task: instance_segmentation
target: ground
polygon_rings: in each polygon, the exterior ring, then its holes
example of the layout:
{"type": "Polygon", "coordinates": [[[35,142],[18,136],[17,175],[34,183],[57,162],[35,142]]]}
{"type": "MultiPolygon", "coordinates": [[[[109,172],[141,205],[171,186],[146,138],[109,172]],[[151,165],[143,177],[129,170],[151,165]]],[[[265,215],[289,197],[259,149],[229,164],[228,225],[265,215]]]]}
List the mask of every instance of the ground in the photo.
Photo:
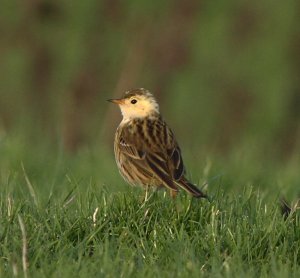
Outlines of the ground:
{"type": "Polygon", "coordinates": [[[219,158],[212,158],[201,161],[193,160],[187,153],[187,163],[190,169],[192,179],[199,182],[200,186],[206,184],[206,189],[210,197],[210,201],[192,198],[182,191],[174,201],[165,191],[151,192],[147,202],[143,200],[144,190],[131,187],[124,183],[119,176],[110,150],[96,150],[86,149],[70,156],[61,150],[50,151],[50,147],[34,147],[28,148],[11,138],[2,143],[0,205],[0,277],[22,276],[24,271],[28,277],[197,277],[300,277],[300,228],[299,215],[297,211],[286,218],[282,214],[279,204],[282,196],[286,197],[289,203],[295,200],[298,188],[296,164],[282,168],[274,166],[274,172],[270,166],[261,170],[259,165],[238,162],[235,155],[224,164],[219,158]]]}

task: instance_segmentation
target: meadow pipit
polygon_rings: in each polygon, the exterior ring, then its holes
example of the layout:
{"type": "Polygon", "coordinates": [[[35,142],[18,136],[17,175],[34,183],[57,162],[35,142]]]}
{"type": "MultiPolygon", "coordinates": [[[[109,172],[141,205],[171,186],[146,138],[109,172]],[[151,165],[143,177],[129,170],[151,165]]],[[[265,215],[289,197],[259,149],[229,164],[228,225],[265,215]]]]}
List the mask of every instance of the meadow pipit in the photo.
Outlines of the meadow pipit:
{"type": "Polygon", "coordinates": [[[165,187],[171,190],[171,196],[176,196],[179,186],[197,198],[204,198],[207,196],[202,192],[193,184],[186,179],[185,175],[185,171],[180,149],[173,133],[161,116],[159,110],[159,106],[153,95],[148,91],[142,88],[130,90],[126,92],[123,98],[119,99],[110,99],[109,101],[119,105],[123,118],[115,134],[114,149],[116,161],[121,175],[130,185],[140,185],[147,188],[152,186],[157,187],[165,187]]]}

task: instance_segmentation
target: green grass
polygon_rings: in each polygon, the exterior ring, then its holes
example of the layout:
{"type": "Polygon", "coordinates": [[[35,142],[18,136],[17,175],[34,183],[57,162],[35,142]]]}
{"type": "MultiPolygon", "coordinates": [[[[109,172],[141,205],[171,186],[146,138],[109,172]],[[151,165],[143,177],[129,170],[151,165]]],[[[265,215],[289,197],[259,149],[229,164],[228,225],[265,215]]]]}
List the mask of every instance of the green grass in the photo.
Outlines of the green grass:
{"type": "MultiPolygon", "coordinates": [[[[23,277],[22,249],[25,242],[28,266],[26,273],[28,277],[197,277],[300,277],[300,223],[299,212],[285,219],[281,214],[278,203],[280,197],[280,186],[274,189],[275,184],[289,183],[288,197],[298,190],[299,185],[296,181],[296,165],[274,171],[270,170],[259,175],[255,174],[255,163],[249,163],[251,170],[241,166],[240,172],[234,155],[226,164],[211,158],[212,164],[209,174],[205,169],[205,163],[195,161],[193,164],[187,153],[187,161],[193,169],[199,169],[207,174],[211,201],[193,199],[182,192],[175,201],[162,191],[152,192],[147,202],[143,201],[143,191],[126,185],[119,177],[110,151],[84,150],[73,156],[69,156],[58,150],[36,146],[27,147],[16,140],[11,139],[1,143],[0,210],[0,277],[23,277]],[[215,178],[221,171],[225,172],[219,178],[215,178]],[[22,235],[22,222],[25,230],[22,235]]],[[[193,177],[202,182],[202,175],[194,173],[193,177]]]]}

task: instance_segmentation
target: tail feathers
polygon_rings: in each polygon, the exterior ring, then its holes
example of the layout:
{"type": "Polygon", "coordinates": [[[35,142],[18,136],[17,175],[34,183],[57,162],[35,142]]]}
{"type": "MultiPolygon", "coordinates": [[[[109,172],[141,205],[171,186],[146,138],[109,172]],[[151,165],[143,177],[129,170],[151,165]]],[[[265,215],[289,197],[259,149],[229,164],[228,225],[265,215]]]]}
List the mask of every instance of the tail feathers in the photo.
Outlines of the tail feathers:
{"type": "Polygon", "coordinates": [[[193,195],[193,197],[200,198],[208,198],[206,194],[204,193],[193,184],[186,180],[186,179],[182,179],[177,182],[179,186],[189,193],[193,195]]]}

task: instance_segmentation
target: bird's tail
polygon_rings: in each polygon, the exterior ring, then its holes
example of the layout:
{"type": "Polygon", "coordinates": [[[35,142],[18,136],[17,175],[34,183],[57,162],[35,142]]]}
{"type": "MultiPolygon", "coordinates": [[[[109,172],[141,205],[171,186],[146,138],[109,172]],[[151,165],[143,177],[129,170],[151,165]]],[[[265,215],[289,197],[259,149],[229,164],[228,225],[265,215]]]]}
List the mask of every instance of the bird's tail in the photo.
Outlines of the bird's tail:
{"type": "Polygon", "coordinates": [[[177,182],[179,186],[189,193],[193,195],[193,197],[200,198],[208,198],[206,194],[204,193],[193,184],[189,182],[189,181],[184,178],[178,181],[177,182]]]}

